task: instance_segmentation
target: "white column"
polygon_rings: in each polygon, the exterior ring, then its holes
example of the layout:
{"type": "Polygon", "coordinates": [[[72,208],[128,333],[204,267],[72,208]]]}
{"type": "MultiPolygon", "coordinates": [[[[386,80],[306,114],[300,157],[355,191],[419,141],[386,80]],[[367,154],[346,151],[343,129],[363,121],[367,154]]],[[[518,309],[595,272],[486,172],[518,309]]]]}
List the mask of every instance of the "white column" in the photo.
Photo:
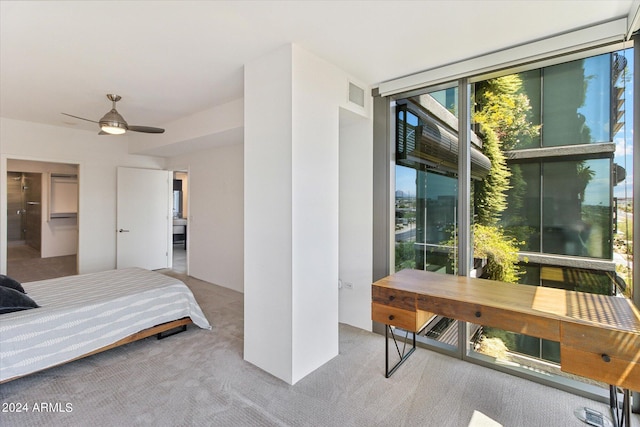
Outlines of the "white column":
{"type": "Polygon", "coordinates": [[[244,254],[245,300],[244,359],[290,384],[294,383],[338,354],[338,210],[339,190],[338,179],[339,107],[347,79],[335,67],[292,44],[279,49],[268,55],[245,65],[244,152],[244,254]]]}

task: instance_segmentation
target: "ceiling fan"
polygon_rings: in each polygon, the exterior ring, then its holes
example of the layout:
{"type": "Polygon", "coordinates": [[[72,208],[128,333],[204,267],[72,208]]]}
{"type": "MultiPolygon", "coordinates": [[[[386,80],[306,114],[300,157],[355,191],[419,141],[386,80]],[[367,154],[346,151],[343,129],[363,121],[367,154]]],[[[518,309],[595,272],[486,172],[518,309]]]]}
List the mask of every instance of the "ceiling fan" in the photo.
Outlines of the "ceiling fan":
{"type": "Polygon", "coordinates": [[[165,129],[153,127],[133,125],[129,125],[120,114],[116,111],[116,104],[121,98],[121,96],[113,94],[106,94],[107,98],[112,102],[112,109],[108,112],[98,121],[88,119],[65,113],[61,113],[61,114],[75,118],[99,124],[101,131],[98,133],[101,135],[110,134],[114,135],[123,134],[127,131],[132,131],[146,133],[163,133],[165,129]]]}

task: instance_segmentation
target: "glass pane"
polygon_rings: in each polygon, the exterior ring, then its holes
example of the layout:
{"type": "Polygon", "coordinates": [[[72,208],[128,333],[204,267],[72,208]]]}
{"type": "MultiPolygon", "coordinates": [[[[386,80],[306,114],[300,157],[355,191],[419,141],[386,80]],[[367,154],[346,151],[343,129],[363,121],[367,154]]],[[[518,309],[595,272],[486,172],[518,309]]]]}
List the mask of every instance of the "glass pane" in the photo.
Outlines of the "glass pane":
{"type": "MultiPolygon", "coordinates": [[[[614,234],[614,259],[616,267],[618,290],[626,296],[631,298],[633,294],[634,284],[632,279],[634,266],[632,254],[633,240],[633,221],[634,217],[633,206],[634,190],[633,185],[633,123],[634,111],[634,81],[632,77],[634,73],[634,49],[628,49],[614,54],[614,87],[616,100],[614,104],[614,122],[613,126],[616,149],[614,160],[614,178],[613,182],[615,203],[614,234]]],[[[636,286],[635,293],[640,292],[636,286]]]]}
{"type": "Polygon", "coordinates": [[[425,270],[450,274],[455,274],[455,253],[457,193],[457,178],[424,171],[418,171],[417,176],[416,219],[416,261],[415,268],[425,270]]]}
{"type": "MultiPolygon", "coordinates": [[[[487,268],[490,258],[480,250],[478,236],[479,224],[506,240],[513,239],[519,258],[501,264],[506,268],[513,265],[516,269],[516,281],[521,284],[553,287],[589,293],[612,294],[630,294],[633,261],[629,255],[632,245],[632,162],[633,72],[633,52],[627,50],[475,83],[474,128],[482,142],[482,153],[491,158],[491,173],[476,185],[476,217],[474,251],[481,260],[475,259],[479,277],[497,280],[495,270],[487,268]],[[583,154],[561,146],[608,142],[616,142],[615,157],[606,152],[583,154]],[[498,191],[486,191],[496,188],[494,175],[502,174],[501,161],[508,170],[508,184],[501,183],[498,191]],[[583,257],[583,268],[564,268],[565,256],[583,257]],[[534,260],[545,264],[529,263],[533,251],[544,255],[534,260]],[[495,145],[504,156],[494,153],[495,145]],[[589,264],[589,257],[598,261],[589,264]],[[489,215],[482,210],[494,210],[489,215]]],[[[477,352],[504,360],[515,365],[561,374],[547,362],[559,362],[559,343],[482,326],[470,346],[477,352]]],[[[500,246],[500,239],[495,237],[490,246],[494,249],[500,246]]]]}
{"type": "MultiPolygon", "coordinates": [[[[521,92],[525,98],[523,100],[530,109],[525,117],[528,124],[538,126],[541,124],[542,108],[541,96],[542,96],[541,86],[542,82],[541,77],[541,70],[537,69],[518,74],[522,82],[522,88],[521,92]]],[[[537,148],[541,146],[541,136],[539,131],[534,132],[522,132],[518,135],[515,143],[513,149],[537,148]]]]}
{"type": "Polygon", "coordinates": [[[396,165],[395,218],[395,271],[399,271],[407,268],[414,269],[416,264],[415,248],[416,238],[416,170],[412,168],[396,165]]]}
{"type": "Polygon", "coordinates": [[[458,117],[458,87],[454,87],[438,91],[430,92],[429,95],[447,110],[451,113],[453,117],[458,117]]]}
{"type": "MultiPolygon", "coordinates": [[[[517,74],[509,75],[476,83],[473,88],[475,110],[472,118],[476,133],[484,133],[484,143],[488,142],[489,135],[486,128],[490,129],[495,132],[502,151],[509,150],[540,147],[541,99],[541,70],[534,70],[517,74]]],[[[487,153],[486,149],[482,151],[487,153]]]]}
{"type": "Polygon", "coordinates": [[[612,259],[611,225],[611,159],[594,159],[590,160],[559,162],[548,162],[543,165],[543,252],[546,253],[612,259]]]}
{"type": "Polygon", "coordinates": [[[539,163],[527,163],[525,164],[512,164],[509,168],[510,174],[510,188],[506,191],[507,207],[503,213],[501,223],[509,235],[522,242],[521,250],[535,252],[540,251],[540,192],[541,176],[539,163]]]}
{"type": "Polygon", "coordinates": [[[545,68],[543,72],[543,132],[542,139],[544,147],[581,144],[611,141],[610,133],[611,67],[611,54],[607,54],[545,68]]]}
{"type": "MultiPolygon", "coordinates": [[[[396,108],[396,124],[395,253],[395,271],[410,268],[452,274],[456,274],[457,226],[457,170],[458,160],[457,121],[458,104],[457,87],[424,94],[398,101],[396,108]]],[[[433,316],[416,339],[422,342],[450,349],[457,347],[458,335],[458,322],[439,316],[433,316]]]]}

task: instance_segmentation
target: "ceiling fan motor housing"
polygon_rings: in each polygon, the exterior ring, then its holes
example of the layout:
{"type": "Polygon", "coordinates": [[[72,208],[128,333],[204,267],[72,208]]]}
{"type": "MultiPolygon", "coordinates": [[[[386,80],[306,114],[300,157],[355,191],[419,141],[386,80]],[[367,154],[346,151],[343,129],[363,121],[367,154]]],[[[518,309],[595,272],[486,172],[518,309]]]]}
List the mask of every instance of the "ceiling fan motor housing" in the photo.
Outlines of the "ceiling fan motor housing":
{"type": "Polygon", "coordinates": [[[125,131],[128,129],[128,124],[120,114],[114,108],[102,117],[99,122],[100,127],[102,128],[106,127],[111,128],[116,128],[121,129],[125,131]]]}

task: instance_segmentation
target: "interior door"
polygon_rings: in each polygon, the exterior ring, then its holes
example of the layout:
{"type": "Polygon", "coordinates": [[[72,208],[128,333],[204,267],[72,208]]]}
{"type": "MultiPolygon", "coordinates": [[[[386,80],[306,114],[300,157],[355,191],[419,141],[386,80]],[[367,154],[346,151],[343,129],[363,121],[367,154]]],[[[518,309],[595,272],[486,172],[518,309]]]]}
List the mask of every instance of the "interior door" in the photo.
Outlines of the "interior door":
{"type": "Polygon", "coordinates": [[[170,217],[171,203],[170,205],[171,193],[170,189],[171,175],[170,171],[118,167],[117,175],[117,269],[135,266],[152,270],[169,267],[170,217]]]}

